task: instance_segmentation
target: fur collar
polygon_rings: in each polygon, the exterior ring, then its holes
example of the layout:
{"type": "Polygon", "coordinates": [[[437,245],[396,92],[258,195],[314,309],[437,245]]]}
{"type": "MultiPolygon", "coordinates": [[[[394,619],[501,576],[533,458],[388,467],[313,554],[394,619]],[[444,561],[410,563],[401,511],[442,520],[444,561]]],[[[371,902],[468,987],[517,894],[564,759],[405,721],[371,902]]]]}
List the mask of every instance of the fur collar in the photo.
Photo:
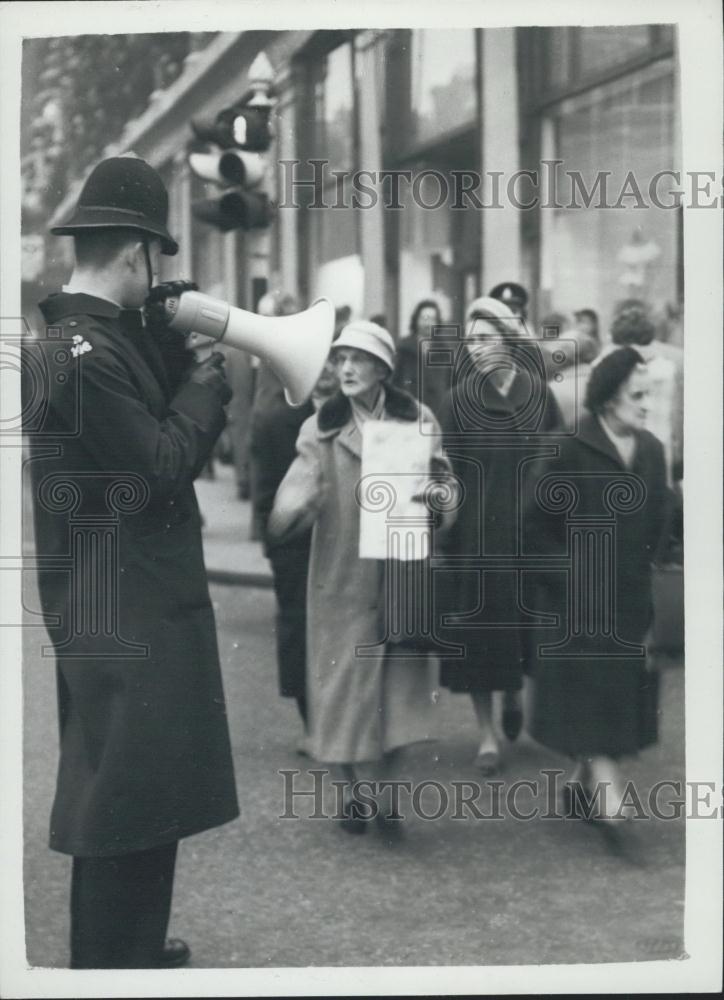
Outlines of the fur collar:
{"type": "MultiPolygon", "coordinates": [[[[348,399],[339,390],[322,405],[318,413],[318,424],[320,432],[327,432],[341,429],[352,418],[351,405],[348,399]]],[[[385,413],[394,419],[406,421],[416,421],[419,413],[419,405],[412,395],[385,381],[385,413]]]]}

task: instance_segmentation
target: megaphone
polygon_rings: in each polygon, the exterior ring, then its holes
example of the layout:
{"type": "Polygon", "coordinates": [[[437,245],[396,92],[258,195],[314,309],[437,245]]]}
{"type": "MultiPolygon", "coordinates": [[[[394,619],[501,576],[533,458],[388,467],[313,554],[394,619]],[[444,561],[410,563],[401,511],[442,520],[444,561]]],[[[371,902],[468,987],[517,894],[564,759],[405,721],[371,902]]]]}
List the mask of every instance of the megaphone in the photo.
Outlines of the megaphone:
{"type": "Polygon", "coordinates": [[[164,304],[167,326],[183,334],[194,333],[255,355],[268,363],[282,382],[288,404],[299,407],[309,398],[328,357],[334,332],[335,318],[334,308],[327,298],[319,298],[306,311],[287,317],[265,317],[240,309],[196,291],[185,291],[181,295],[166,297],[164,304]]]}

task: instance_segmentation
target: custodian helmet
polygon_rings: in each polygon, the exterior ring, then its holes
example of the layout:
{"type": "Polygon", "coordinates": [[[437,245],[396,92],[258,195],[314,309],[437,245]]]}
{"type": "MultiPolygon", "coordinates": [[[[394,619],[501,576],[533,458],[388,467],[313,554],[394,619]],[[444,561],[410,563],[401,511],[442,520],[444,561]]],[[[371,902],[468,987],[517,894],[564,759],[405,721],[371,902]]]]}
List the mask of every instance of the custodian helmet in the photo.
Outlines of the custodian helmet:
{"type": "Polygon", "coordinates": [[[162,254],[174,255],[178,252],[178,245],[168,232],[168,195],[164,184],[157,171],[142,159],[130,156],[108,158],[97,165],[86,180],[78,200],[75,211],[67,221],[52,228],[51,232],[56,235],[72,235],[88,229],[125,228],[135,229],[161,239],[162,254]]]}

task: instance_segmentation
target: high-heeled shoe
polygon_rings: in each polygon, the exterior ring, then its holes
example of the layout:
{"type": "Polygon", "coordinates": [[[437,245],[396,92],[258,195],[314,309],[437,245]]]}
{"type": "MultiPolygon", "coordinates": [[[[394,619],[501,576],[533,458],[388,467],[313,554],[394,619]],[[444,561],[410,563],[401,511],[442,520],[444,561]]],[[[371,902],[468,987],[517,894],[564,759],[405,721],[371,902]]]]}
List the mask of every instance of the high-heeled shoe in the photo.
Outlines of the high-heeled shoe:
{"type": "Polygon", "coordinates": [[[520,701],[520,696],[516,694],[511,697],[506,697],[503,704],[501,723],[504,734],[510,742],[514,742],[520,734],[523,724],[523,713],[520,701]]]}
{"type": "Polygon", "coordinates": [[[485,751],[478,753],[474,761],[474,765],[481,774],[486,777],[491,777],[500,773],[500,756],[498,752],[494,751],[485,751]]]}
{"type": "Polygon", "coordinates": [[[603,814],[594,807],[594,796],[584,784],[567,782],[561,789],[561,802],[564,818],[582,820],[599,835],[608,853],[636,867],[647,867],[647,861],[644,851],[635,834],[630,820],[616,818],[603,814]]]}

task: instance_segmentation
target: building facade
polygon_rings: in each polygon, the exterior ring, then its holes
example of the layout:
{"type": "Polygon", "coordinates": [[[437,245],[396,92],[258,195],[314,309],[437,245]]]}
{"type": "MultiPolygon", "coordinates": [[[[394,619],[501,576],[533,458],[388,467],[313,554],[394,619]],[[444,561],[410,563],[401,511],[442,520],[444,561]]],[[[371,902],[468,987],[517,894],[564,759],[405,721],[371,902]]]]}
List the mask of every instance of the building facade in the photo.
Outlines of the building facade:
{"type": "MultiPolygon", "coordinates": [[[[268,288],[280,288],[307,303],[322,293],[357,316],[383,315],[395,336],[405,334],[413,307],[421,298],[437,298],[446,321],[460,322],[466,303],[502,280],[519,281],[529,289],[534,323],[553,310],[568,313],[588,306],[600,313],[604,333],[617,301],[641,297],[673,328],[683,294],[681,209],[651,205],[650,186],[657,173],[680,170],[676,38],[671,25],[608,27],[243,32],[219,34],[187,56],[183,71],[167,88],[156,91],[147,109],[109,146],[108,155],[132,150],[161,170],[171,193],[171,228],[181,241],[179,257],[166,259],[164,277],[192,277],[204,291],[251,310],[268,288]],[[249,66],[263,50],[275,71],[274,143],[270,151],[272,195],[278,206],[274,223],[266,230],[220,232],[193,217],[193,201],[220,193],[194,176],[186,162],[191,117],[208,117],[233,104],[247,90],[249,66]]],[[[655,191],[664,203],[674,182],[663,176],[655,191]]],[[[66,213],[78,193],[75,187],[56,210],[55,219],[66,213]]]]}

